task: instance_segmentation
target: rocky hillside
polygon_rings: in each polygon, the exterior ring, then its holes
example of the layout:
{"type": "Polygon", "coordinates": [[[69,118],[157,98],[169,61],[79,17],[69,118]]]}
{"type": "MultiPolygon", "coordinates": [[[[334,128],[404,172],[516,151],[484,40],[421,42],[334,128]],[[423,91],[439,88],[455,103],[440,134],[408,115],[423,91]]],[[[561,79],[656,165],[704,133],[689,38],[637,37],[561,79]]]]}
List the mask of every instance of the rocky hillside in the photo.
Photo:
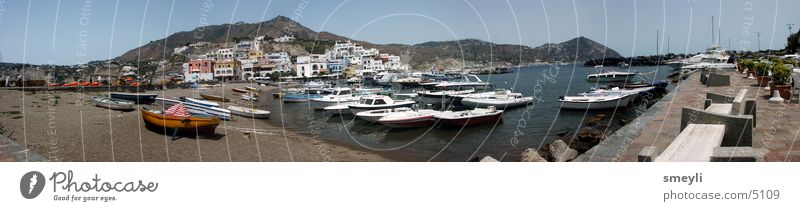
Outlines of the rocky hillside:
{"type": "MultiPolygon", "coordinates": [[[[352,41],[363,45],[368,48],[377,48],[383,52],[398,55],[415,69],[423,69],[435,66],[442,68],[457,68],[464,65],[493,62],[498,63],[530,63],[538,61],[549,62],[553,61],[574,62],[580,62],[607,57],[621,57],[617,52],[585,37],[580,37],[556,44],[547,44],[534,48],[522,45],[500,44],[474,39],[427,42],[415,45],[393,44],[383,45],[354,40],[352,41]]],[[[116,59],[121,62],[135,62],[140,58],[163,59],[165,48],[169,56],[172,52],[173,48],[187,45],[191,43],[203,41],[215,43],[220,43],[252,39],[257,36],[278,37],[286,35],[294,35],[299,41],[287,44],[278,44],[266,46],[267,49],[292,49],[293,53],[313,52],[318,53],[329,47],[337,40],[347,40],[348,38],[327,32],[316,32],[284,16],[279,16],[271,20],[260,23],[241,23],[204,26],[190,31],[178,32],[164,39],[156,40],[138,48],[130,50],[116,59]]]]}

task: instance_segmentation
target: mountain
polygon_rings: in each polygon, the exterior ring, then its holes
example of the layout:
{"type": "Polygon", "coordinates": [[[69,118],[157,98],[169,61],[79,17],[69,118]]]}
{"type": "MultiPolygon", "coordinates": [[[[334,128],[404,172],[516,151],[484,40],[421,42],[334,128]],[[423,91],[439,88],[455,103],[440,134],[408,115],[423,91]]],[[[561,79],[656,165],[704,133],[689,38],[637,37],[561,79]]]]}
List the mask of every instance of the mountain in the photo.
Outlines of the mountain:
{"type": "MultiPolygon", "coordinates": [[[[621,57],[617,52],[585,37],[579,37],[561,43],[553,44],[547,44],[534,48],[522,45],[504,44],[498,44],[476,39],[466,39],[450,41],[433,41],[413,45],[397,44],[375,44],[363,41],[351,40],[354,42],[363,45],[367,48],[377,48],[382,52],[400,56],[415,69],[423,69],[435,66],[442,68],[456,68],[471,64],[492,62],[499,63],[530,63],[538,61],[551,62],[551,61],[578,62],[607,57],[621,57]]],[[[190,31],[177,32],[164,39],[156,40],[138,48],[133,49],[114,59],[123,62],[131,62],[153,60],[164,58],[164,49],[170,55],[174,48],[202,41],[214,43],[221,43],[239,40],[251,39],[257,36],[276,37],[287,35],[292,35],[296,37],[297,41],[287,44],[265,46],[269,49],[293,49],[290,53],[299,54],[311,52],[319,53],[332,46],[335,41],[350,39],[328,32],[316,32],[284,16],[279,16],[273,19],[259,23],[241,23],[203,26],[190,31]]]]}

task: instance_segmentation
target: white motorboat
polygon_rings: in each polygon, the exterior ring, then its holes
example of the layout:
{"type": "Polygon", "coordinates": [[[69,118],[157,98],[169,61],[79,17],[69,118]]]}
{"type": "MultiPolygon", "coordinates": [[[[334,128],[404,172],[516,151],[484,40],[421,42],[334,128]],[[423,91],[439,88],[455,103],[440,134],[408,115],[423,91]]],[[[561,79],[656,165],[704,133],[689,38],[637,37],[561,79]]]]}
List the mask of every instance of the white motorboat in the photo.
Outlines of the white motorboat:
{"type": "Polygon", "coordinates": [[[558,101],[562,103],[561,108],[564,109],[611,109],[619,107],[627,107],[627,106],[632,95],[628,94],[614,94],[608,93],[606,94],[585,95],[575,96],[561,96],[558,101]]]}
{"type": "Polygon", "coordinates": [[[649,87],[644,87],[625,89],[621,89],[618,87],[614,87],[610,89],[601,89],[591,90],[591,91],[579,94],[579,95],[586,96],[605,95],[609,94],[626,95],[636,95],[647,92],[650,92],[656,89],[653,85],[649,87]]]}
{"type": "Polygon", "coordinates": [[[503,110],[499,110],[492,106],[487,107],[489,108],[476,108],[472,110],[460,111],[445,111],[438,114],[434,115],[442,124],[461,127],[466,126],[470,126],[489,123],[494,123],[501,120],[503,112],[503,110]]]}
{"type": "Polygon", "coordinates": [[[193,103],[206,106],[213,107],[219,107],[219,103],[214,102],[210,101],[197,99],[186,97],[181,97],[179,98],[181,101],[193,103]]]}
{"type": "Polygon", "coordinates": [[[335,88],[331,90],[326,90],[320,98],[310,98],[311,106],[314,110],[321,110],[327,107],[344,103],[358,101],[359,97],[353,95],[351,88],[335,88]]]}
{"type": "Polygon", "coordinates": [[[352,84],[363,83],[364,80],[362,78],[358,77],[352,77],[348,79],[347,82],[348,83],[352,84]]]}
{"type": "Polygon", "coordinates": [[[382,117],[377,121],[382,124],[390,127],[401,128],[424,127],[435,125],[436,121],[435,115],[441,113],[441,111],[439,111],[428,109],[423,109],[419,110],[411,109],[413,110],[401,111],[392,113],[382,117]]]}
{"type": "Polygon", "coordinates": [[[228,109],[229,110],[234,114],[241,116],[258,119],[267,118],[269,118],[271,113],[270,111],[261,110],[252,108],[249,108],[237,106],[229,106],[228,109]]]}
{"type": "Polygon", "coordinates": [[[525,106],[533,101],[533,97],[526,97],[519,95],[496,95],[496,96],[477,98],[465,98],[461,100],[461,104],[469,107],[486,108],[492,106],[500,109],[504,109],[521,106],[525,106]]]}
{"type": "Polygon", "coordinates": [[[383,117],[393,113],[406,111],[410,111],[413,109],[406,107],[399,107],[395,108],[389,108],[383,109],[369,110],[357,112],[355,113],[356,117],[363,119],[370,122],[376,122],[383,117]]]}
{"type": "Polygon", "coordinates": [[[587,75],[587,81],[607,82],[620,81],[627,81],[631,79],[635,76],[639,74],[638,73],[632,72],[610,71],[612,70],[601,69],[601,71],[597,73],[587,75]]]}
{"type": "Polygon", "coordinates": [[[504,89],[498,89],[498,90],[486,92],[473,93],[463,94],[448,95],[448,97],[452,97],[457,100],[455,101],[460,101],[461,99],[470,98],[487,98],[497,96],[522,96],[522,94],[520,93],[514,93],[510,90],[504,89]]]}
{"type": "Polygon", "coordinates": [[[363,96],[358,103],[354,104],[348,106],[352,114],[357,114],[363,111],[382,109],[396,108],[401,107],[410,107],[416,104],[416,101],[405,100],[401,101],[397,101],[387,96],[381,95],[373,95],[369,96],[363,96]]]}
{"type": "Polygon", "coordinates": [[[171,107],[171,106],[179,104],[184,104],[189,112],[193,114],[196,114],[210,116],[216,116],[223,120],[231,120],[231,112],[230,110],[217,107],[213,107],[194,103],[190,102],[185,102],[177,100],[172,99],[160,98],[155,98],[155,104],[160,105],[165,108],[171,107]]]}
{"type": "Polygon", "coordinates": [[[341,114],[339,115],[351,114],[350,110],[349,105],[357,104],[357,102],[348,102],[344,103],[341,103],[337,105],[330,106],[323,108],[324,112],[332,114],[341,114]]]}

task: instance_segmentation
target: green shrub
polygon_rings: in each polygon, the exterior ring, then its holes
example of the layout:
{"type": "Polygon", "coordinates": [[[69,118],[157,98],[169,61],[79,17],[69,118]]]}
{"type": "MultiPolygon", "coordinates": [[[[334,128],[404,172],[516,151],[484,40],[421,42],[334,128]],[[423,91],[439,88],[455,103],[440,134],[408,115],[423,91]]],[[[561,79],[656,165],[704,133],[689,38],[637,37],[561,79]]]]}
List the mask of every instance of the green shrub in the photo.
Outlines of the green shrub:
{"type": "Polygon", "coordinates": [[[772,64],[772,76],[771,80],[776,84],[782,85],[786,85],[790,84],[792,70],[787,67],[786,65],[781,62],[776,62],[772,64]]]}
{"type": "Polygon", "coordinates": [[[754,68],[758,76],[767,76],[769,71],[769,66],[767,63],[763,62],[758,62],[754,64],[754,68]]]}

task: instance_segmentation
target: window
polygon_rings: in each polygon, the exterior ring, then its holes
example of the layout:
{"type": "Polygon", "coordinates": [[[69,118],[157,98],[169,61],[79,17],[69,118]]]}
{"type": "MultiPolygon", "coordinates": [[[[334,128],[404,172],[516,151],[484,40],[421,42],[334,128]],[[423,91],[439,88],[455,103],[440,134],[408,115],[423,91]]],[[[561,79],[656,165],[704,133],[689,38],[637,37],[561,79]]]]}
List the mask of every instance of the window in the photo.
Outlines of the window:
{"type": "Polygon", "coordinates": [[[374,100],[370,99],[367,99],[365,102],[365,104],[370,105],[372,105],[374,100]]]}
{"type": "Polygon", "coordinates": [[[376,99],[374,104],[376,105],[380,105],[387,104],[383,99],[376,99]]]}

